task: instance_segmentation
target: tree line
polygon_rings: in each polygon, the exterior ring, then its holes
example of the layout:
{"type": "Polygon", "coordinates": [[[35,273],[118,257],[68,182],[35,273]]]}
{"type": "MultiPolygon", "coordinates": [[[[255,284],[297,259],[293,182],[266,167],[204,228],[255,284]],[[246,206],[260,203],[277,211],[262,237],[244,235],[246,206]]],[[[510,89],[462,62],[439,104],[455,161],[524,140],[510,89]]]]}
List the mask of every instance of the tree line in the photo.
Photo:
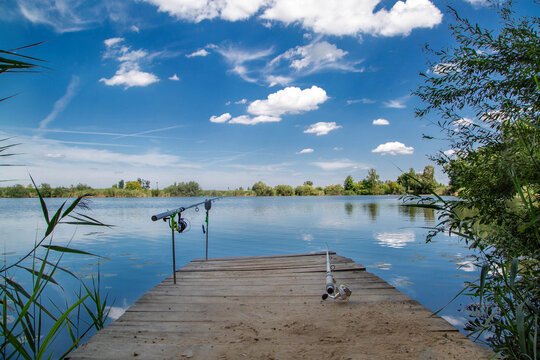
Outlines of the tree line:
{"type": "MultiPolygon", "coordinates": [[[[151,189],[151,182],[142,178],[130,181],[121,180],[109,188],[95,189],[85,184],[72,185],[68,187],[53,187],[46,182],[39,185],[40,194],[44,197],[70,198],[85,195],[97,197],[188,197],[211,196],[324,196],[351,195],[381,195],[422,194],[428,193],[430,189],[435,189],[443,195],[453,191],[446,186],[439,184],[434,178],[434,167],[428,164],[422,173],[415,173],[413,168],[398,177],[395,181],[381,181],[375,169],[370,169],[366,177],[356,182],[349,174],[342,184],[329,185],[325,187],[317,186],[311,181],[306,181],[301,185],[294,187],[290,185],[281,184],[273,187],[259,181],[250,188],[245,189],[241,187],[231,190],[203,190],[197,182],[193,181],[176,183],[162,189],[151,189]]],[[[0,197],[9,198],[23,198],[36,196],[34,186],[17,184],[9,187],[0,187],[0,197]]]]}

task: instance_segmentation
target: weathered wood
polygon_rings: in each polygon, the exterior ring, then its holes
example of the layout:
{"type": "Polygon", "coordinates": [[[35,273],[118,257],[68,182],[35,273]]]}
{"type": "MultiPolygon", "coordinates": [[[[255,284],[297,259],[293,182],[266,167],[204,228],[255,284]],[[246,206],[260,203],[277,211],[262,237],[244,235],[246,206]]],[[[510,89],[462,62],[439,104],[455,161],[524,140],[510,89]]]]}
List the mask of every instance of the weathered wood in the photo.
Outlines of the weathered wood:
{"type": "Polygon", "coordinates": [[[337,268],[334,274],[337,281],[346,283],[353,293],[349,301],[320,300],[325,288],[326,261],[324,253],[225,258],[204,260],[196,259],[177,271],[177,285],[173,284],[171,276],[145,294],[117,320],[98,333],[70,355],[70,359],[226,359],[317,358],[390,359],[427,358],[472,359],[487,358],[492,353],[468,340],[446,321],[431,312],[375,275],[366,272],[364,267],[347,258],[332,253],[331,262],[337,268]]]}

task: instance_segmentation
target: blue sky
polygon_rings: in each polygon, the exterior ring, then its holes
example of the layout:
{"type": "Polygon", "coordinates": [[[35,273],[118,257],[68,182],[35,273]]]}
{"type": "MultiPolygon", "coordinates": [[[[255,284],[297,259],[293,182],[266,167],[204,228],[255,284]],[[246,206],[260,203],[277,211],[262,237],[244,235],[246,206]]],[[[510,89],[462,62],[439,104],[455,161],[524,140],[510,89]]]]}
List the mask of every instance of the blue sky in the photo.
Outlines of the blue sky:
{"type": "MultiPolygon", "coordinates": [[[[414,107],[421,105],[409,93],[422,82],[417,73],[429,71],[423,45],[428,42],[435,50],[453,44],[447,25],[453,20],[446,10],[448,3],[473,21],[497,29],[497,17],[483,0],[459,0],[451,2],[420,0],[227,0],[217,1],[183,0],[98,1],[62,0],[51,1],[9,0],[0,3],[0,28],[3,49],[12,49],[40,41],[46,42],[21,53],[46,60],[47,69],[37,74],[2,74],[0,96],[19,95],[0,104],[0,135],[21,143],[10,162],[24,166],[2,168],[2,178],[16,180],[3,184],[28,183],[29,172],[37,182],[55,186],[85,183],[94,187],[108,187],[122,179],[129,181],[140,177],[150,180],[153,188],[183,181],[197,181],[205,189],[247,188],[260,180],[270,185],[287,184],[297,186],[310,179],[317,186],[342,183],[347,174],[360,181],[374,167],[383,179],[395,180],[402,170],[413,167],[418,173],[429,163],[428,155],[449,149],[444,142],[422,140],[422,133],[438,134],[438,128],[414,117],[414,107]]],[[[531,1],[516,4],[517,12],[536,11],[531,1]]],[[[437,179],[444,181],[442,171],[437,171],[437,179]]]]}

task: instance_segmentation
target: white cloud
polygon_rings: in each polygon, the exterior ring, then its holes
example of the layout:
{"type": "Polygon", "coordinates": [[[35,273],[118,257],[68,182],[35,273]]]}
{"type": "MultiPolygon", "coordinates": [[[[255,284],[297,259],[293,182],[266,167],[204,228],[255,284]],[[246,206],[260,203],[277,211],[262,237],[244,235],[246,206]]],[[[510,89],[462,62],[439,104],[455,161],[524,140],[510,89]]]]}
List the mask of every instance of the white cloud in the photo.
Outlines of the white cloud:
{"type": "Polygon", "coordinates": [[[372,104],[376,102],[377,101],[366,98],[363,98],[361,99],[355,99],[347,100],[347,105],[356,104],[354,103],[372,104]]]}
{"type": "Polygon", "coordinates": [[[304,133],[313,133],[319,136],[328,134],[331,131],[336,130],[342,127],[343,126],[338,125],[334,122],[317,122],[317,123],[310,125],[309,128],[304,131],[304,133]]]}
{"type": "Polygon", "coordinates": [[[124,85],[125,89],[136,86],[144,87],[159,81],[158,77],[151,73],[140,71],[136,65],[131,68],[128,66],[121,66],[114,76],[108,79],[106,78],[102,78],[99,80],[109,86],[124,85]]]}
{"type": "Polygon", "coordinates": [[[279,117],[263,115],[258,116],[254,117],[253,118],[248,115],[241,115],[230,120],[229,123],[232,124],[253,125],[259,124],[260,123],[273,122],[277,122],[281,121],[281,118],[279,117]]]}
{"type": "Polygon", "coordinates": [[[269,87],[272,87],[278,85],[287,85],[293,81],[293,78],[291,77],[284,76],[268,75],[265,80],[269,85],[269,87]]]}
{"type": "Polygon", "coordinates": [[[305,111],[309,111],[318,109],[318,105],[325,102],[328,98],[324,90],[314,85],[310,88],[303,90],[297,87],[288,87],[271,94],[264,100],[256,100],[250,104],[247,111],[251,114],[256,115],[264,115],[276,117],[288,113],[295,114],[305,111]]]}
{"type": "Polygon", "coordinates": [[[181,79],[177,76],[176,72],[174,75],[168,78],[170,80],[174,81],[178,81],[181,79]]]}
{"type": "Polygon", "coordinates": [[[387,232],[377,233],[373,236],[378,240],[378,244],[385,247],[396,248],[404,248],[407,244],[415,241],[415,236],[414,232],[410,231],[406,231],[404,232],[387,232]]]}
{"type": "Polygon", "coordinates": [[[342,151],[343,149],[343,147],[335,147],[334,146],[333,151],[342,151]]]}
{"type": "Polygon", "coordinates": [[[124,38],[118,37],[114,37],[116,38],[111,38],[104,40],[105,45],[109,48],[119,43],[124,41],[124,38]]]}
{"type": "Polygon", "coordinates": [[[375,153],[380,153],[383,155],[390,154],[388,155],[392,155],[407,154],[405,155],[413,154],[414,150],[414,148],[405,146],[403,143],[395,141],[396,142],[389,142],[382,144],[381,144],[371,151],[375,153]]]}
{"type": "Polygon", "coordinates": [[[219,116],[211,116],[210,121],[211,122],[218,123],[222,123],[226,122],[232,118],[230,117],[232,117],[230,113],[225,113],[219,116]]]}
{"type": "Polygon", "coordinates": [[[104,83],[109,86],[123,85],[125,89],[136,86],[145,87],[160,80],[157,76],[149,72],[141,71],[140,66],[141,62],[150,60],[160,53],[149,54],[146,50],[141,49],[137,50],[132,50],[128,45],[123,45],[124,38],[111,38],[105,40],[106,50],[103,56],[105,58],[113,58],[120,62],[119,68],[111,78],[101,78],[99,81],[104,83]]]}
{"type": "Polygon", "coordinates": [[[68,86],[65,94],[59,99],[54,103],[53,110],[49,113],[47,117],[40,122],[40,129],[44,128],[52,121],[65,109],[76,93],[79,82],[79,76],[72,76],[71,80],[68,86]]]}
{"type": "Polygon", "coordinates": [[[194,57],[204,57],[210,54],[206,49],[201,49],[187,55],[185,56],[189,58],[194,57]]]}
{"type": "Polygon", "coordinates": [[[385,102],[383,103],[385,107],[390,108],[394,108],[401,109],[406,108],[406,105],[403,103],[408,99],[407,95],[406,97],[403,97],[385,102]]]}
{"type": "Polygon", "coordinates": [[[306,148],[296,153],[297,154],[304,154],[313,153],[314,151],[315,150],[310,148],[306,148]]]}
{"type": "Polygon", "coordinates": [[[55,31],[59,33],[81,31],[92,27],[101,22],[110,15],[107,11],[107,5],[100,2],[88,2],[80,0],[42,0],[38,1],[30,0],[17,0],[16,2],[21,13],[25,18],[33,23],[42,24],[52,27],[55,31]]]}
{"type": "Polygon", "coordinates": [[[378,119],[373,120],[372,124],[375,125],[380,125],[380,126],[384,125],[388,125],[390,124],[388,120],[380,118],[378,119]]]}
{"type": "Polygon", "coordinates": [[[431,28],[442,22],[442,13],[429,0],[409,0],[396,2],[390,10],[383,8],[375,12],[375,8],[379,5],[379,1],[327,0],[274,0],[261,16],[262,19],[279,21],[288,24],[299,24],[305,29],[321,34],[342,36],[347,35],[355,36],[365,34],[388,36],[407,35],[415,28],[431,28]]]}
{"type": "Polygon", "coordinates": [[[308,74],[319,71],[323,69],[339,69],[349,71],[361,71],[361,69],[356,69],[354,64],[344,61],[343,58],[349,52],[337,48],[336,45],[323,41],[316,41],[304,46],[298,46],[289,50],[273,59],[269,65],[276,65],[282,61],[287,61],[292,69],[298,71],[302,71],[308,74]]]}
{"type": "Polygon", "coordinates": [[[231,46],[226,47],[214,46],[213,47],[216,51],[225,58],[227,62],[231,67],[230,71],[240,76],[244,80],[250,82],[257,82],[257,78],[259,75],[260,70],[250,70],[245,64],[262,59],[272,54],[273,50],[272,48],[260,50],[247,50],[238,48],[231,46]]]}
{"type": "Polygon", "coordinates": [[[235,0],[213,1],[171,0],[145,0],[148,2],[157,6],[159,11],[166,12],[179,19],[195,22],[199,22],[206,19],[220,18],[225,20],[234,21],[243,20],[248,18],[255,14],[262,6],[267,4],[268,0],[235,0]]]}
{"type": "Polygon", "coordinates": [[[489,6],[490,4],[490,2],[486,0],[464,0],[473,6],[474,7],[489,6]]]}
{"type": "Polygon", "coordinates": [[[244,98],[240,100],[235,102],[235,104],[245,104],[247,103],[247,99],[244,98]]]}
{"type": "Polygon", "coordinates": [[[132,31],[138,33],[140,32],[140,30],[137,26],[133,25],[130,27],[131,32],[132,31]]]}
{"type": "Polygon", "coordinates": [[[464,127],[468,127],[474,124],[474,120],[465,117],[463,118],[455,121],[452,123],[456,126],[464,127]]]}
{"type": "Polygon", "coordinates": [[[313,162],[312,164],[322,169],[327,171],[331,171],[351,168],[354,169],[361,168],[365,168],[365,166],[364,165],[353,162],[347,159],[346,159],[341,160],[324,162],[313,162]]]}
{"type": "Polygon", "coordinates": [[[455,150],[451,149],[444,151],[443,153],[447,156],[449,157],[454,155],[456,152],[455,150]]]}

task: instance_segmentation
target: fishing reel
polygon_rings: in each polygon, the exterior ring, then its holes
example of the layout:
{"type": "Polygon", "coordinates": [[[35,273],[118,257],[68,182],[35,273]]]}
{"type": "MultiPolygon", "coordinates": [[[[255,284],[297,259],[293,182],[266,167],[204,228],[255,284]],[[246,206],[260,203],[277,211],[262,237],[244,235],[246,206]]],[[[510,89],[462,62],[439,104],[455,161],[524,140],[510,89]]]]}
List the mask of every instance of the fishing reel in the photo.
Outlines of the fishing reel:
{"type": "Polygon", "coordinates": [[[340,284],[336,287],[333,287],[331,293],[328,289],[327,292],[322,295],[322,299],[325,300],[329,297],[335,300],[347,300],[351,296],[352,292],[345,284],[340,284]],[[335,294],[331,294],[334,293],[335,291],[335,294]]]}
{"type": "Polygon", "coordinates": [[[169,219],[170,226],[173,231],[178,231],[176,232],[181,233],[183,232],[189,227],[189,223],[187,219],[181,217],[181,213],[178,213],[178,221],[175,220],[176,214],[172,215],[169,219]]]}

